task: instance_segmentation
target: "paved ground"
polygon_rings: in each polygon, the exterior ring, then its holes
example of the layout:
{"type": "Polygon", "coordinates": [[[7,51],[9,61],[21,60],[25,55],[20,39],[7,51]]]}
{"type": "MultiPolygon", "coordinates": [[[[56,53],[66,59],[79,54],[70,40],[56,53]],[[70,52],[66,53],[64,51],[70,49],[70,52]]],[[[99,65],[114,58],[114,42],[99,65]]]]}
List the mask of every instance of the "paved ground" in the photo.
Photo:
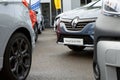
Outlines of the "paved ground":
{"type": "Polygon", "coordinates": [[[28,80],[94,80],[93,78],[92,63],[92,59],[93,53],[92,49],[85,49],[84,51],[78,52],[74,52],[69,49],[65,46],[56,44],[56,37],[55,32],[51,29],[47,29],[41,34],[43,35],[39,35],[39,38],[35,48],[33,52],[33,59],[31,71],[27,79],[28,80]]]}

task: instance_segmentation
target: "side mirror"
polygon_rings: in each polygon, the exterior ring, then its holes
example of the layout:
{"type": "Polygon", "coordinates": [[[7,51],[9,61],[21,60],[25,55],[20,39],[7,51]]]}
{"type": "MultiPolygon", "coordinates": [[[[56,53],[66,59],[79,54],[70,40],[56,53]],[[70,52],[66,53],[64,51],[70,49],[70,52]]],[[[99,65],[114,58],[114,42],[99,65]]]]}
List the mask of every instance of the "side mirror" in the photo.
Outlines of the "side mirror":
{"type": "Polygon", "coordinates": [[[36,14],[38,14],[38,11],[35,11],[36,14]]]}

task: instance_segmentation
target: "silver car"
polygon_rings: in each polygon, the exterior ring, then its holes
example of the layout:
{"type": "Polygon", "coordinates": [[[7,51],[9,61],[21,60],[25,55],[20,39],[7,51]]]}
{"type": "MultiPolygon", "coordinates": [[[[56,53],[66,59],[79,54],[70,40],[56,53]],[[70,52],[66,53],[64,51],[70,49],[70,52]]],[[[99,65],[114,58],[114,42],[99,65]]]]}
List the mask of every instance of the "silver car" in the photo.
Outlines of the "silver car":
{"type": "Polygon", "coordinates": [[[45,31],[44,19],[43,14],[42,16],[41,9],[39,8],[35,10],[37,12],[37,16],[38,28],[38,33],[41,34],[44,29],[45,31]]]}
{"type": "Polygon", "coordinates": [[[29,71],[30,71],[32,56],[32,47],[33,47],[35,43],[34,36],[34,29],[33,31],[32,26],[29,14],[29,10],[24,1],[25,0],[0,0],[0,68],[3,75],[4,76],[8,79],[11,80],[25,80],[28,75],[29,71]]]}
{"type": "Polygon", "coordinates": [[[120,80],[120,1],[118,0],[104,0],[103,4],[103,8],[102,12],[103,14],[99,16],[98,20],[96,21],[95,36],[95,49],[93,66],[95,78],[97,80],[120,80]]]}

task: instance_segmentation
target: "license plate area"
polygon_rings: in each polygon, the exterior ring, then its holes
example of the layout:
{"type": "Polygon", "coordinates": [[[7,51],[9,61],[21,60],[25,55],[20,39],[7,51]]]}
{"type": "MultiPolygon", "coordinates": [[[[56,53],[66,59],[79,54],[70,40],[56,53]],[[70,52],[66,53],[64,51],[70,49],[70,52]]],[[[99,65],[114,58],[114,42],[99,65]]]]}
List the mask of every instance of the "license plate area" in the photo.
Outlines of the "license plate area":
{"type": "Polygon", "coordinates": [[[64,44],[75,45],[83,45],[83,39],[71,38],[64,38],[64,44]]]}

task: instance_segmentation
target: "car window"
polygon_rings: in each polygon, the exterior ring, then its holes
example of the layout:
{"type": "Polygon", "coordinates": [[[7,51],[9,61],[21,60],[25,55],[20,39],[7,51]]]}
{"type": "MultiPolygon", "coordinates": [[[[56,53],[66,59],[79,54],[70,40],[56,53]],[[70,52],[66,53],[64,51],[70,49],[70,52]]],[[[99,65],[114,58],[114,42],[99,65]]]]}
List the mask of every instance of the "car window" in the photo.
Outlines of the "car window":
{"type": "Polygon", "coordinates": [[[89,7],[93,5],[93,4],[97,2],[98,1],[92,1],[94,2],[90,2],[90,3],[83,6],[84,7],[89,7]]]}
{"type": "Polygon", "coordinates": [[[82,8],[91,7],[97,7],[95,6],[99,7],[102,6],[102,0],[101,1],[97,0],[98,1],[93,1],[81,7],[73,9],[76,10],[78,10],[82,8]]]}
{"type": "Polygon", "coordinates": [[[94,7],[101,7],[102,5],[102,0],[99,1],[93,5],[91,6],[94,7]]]}
{"type": "Polygon", "coordinates": [[[94,1],[90,2],[90,3],[78,8],[74,9],[74,10],[78,10],[82,8],[83,7],[89,7],[96,3],[98,1],[94,1]]]}

